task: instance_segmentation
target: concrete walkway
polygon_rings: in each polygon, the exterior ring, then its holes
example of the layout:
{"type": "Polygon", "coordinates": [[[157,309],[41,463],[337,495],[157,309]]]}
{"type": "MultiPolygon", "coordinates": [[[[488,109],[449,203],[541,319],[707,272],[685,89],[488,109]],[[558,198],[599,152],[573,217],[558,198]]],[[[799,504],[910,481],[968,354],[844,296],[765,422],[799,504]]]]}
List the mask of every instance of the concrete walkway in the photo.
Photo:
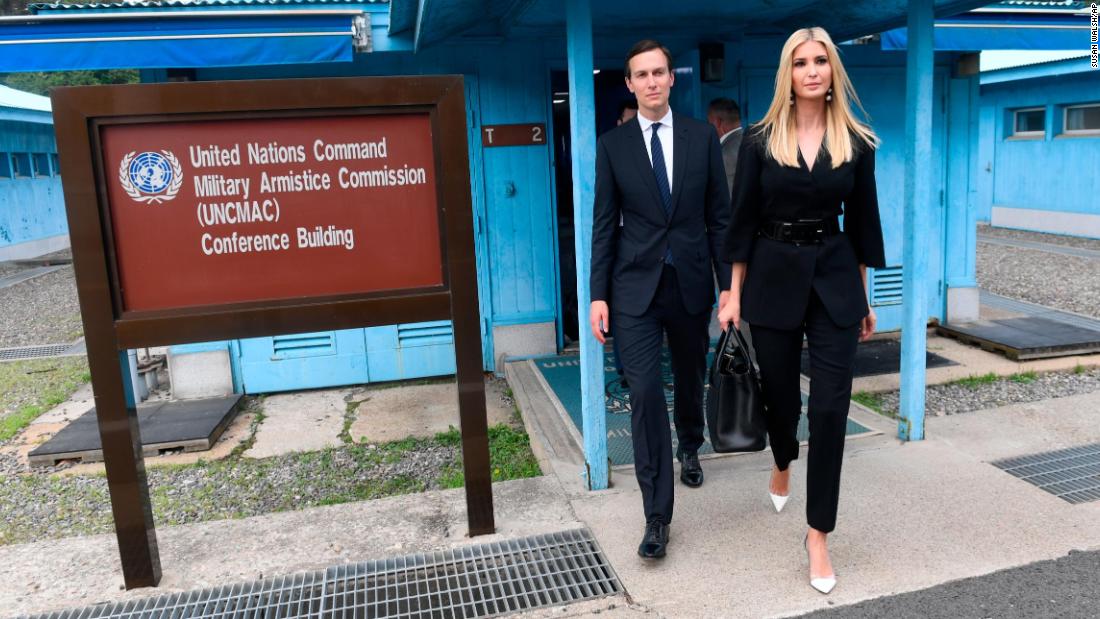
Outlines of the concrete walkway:
{"type": "Polygon", "coordinates": [[[894,424],[880,424],[883,436],[848,441],[838,529],[831,539],[832,558],[840,584],[829,598],[818,594],[806,583],[808,566],[801,543],[805,529],[804,460],[795,464],[791,504],[778,516],[771,508],[766,492],[771,462],[769,453],[706,460],[707,484],[697,491],[678,486],[670,552],[664,563],[648,564],[637,558],[634,551],[644,525],[640,495],[629,474],[616,475],[617,490],[573,498],[572,504],[580,520],[592,527],[634,602],[669,616],[767,617],[791,615],[917,589],[1067,554],[1071,549],[1100,549],[1100,502],[1072,506],[987,464],[994,459],[1100,441],[1100,394],[928,420],[928,441],[904,445],[888,434],[894,424]]]}
{"type": "MultiPolygon", "coordinates": [[[[1100,441],[1100,392],[927,420],[927,441],[899,443],[893,422],[856,407],[852,414],[879,433],[848,441],[838,530],[831,538],[832,557],[840,582],[828,598],[809,589],[802,537],[805,530],[805,459],[795,462],[791,502],[782,514],[773,513],[766,492],[771,461],[769,453],[707,458],[703,463],[708,481],[696,491],[679,485],[669,556],[660,563],[645,563],[634,554],[643,526],[640,496],[631,470],[615,469],[610,490],[591,493],[583,490],[580,455],[558,414],[521,363],[508,365],[509,378],[547,476],[494,485],[499,539],[588,526],[626,587],[624,596],[587,602],[560,610],[532,610],[530,617],[575,616],[599,612],[601,616],[736,617],[790,616],[904,593],[1065,555],[1072,550],[1100,550],[1100,502],[1071,505],[990,465],[992,460],[1100,441]]],[[[466,537],[463,491],[441,491],[257,517],[157,529],[165,577],[159,589],[123,592],[113,534],[0,548],[0,607],[7,613],[36,612],[221,584],[482,541],[466,537]]]]}
{"type": "Polygon", "coordinates": [[[1020,239],[1008,239],[989,235],[977,234],[977,242],[1026,249],[1032,249],[1065,255],[1095,259],[1100,259],[1100,251],[1038,241],[1032,241],[1020,239]]]}

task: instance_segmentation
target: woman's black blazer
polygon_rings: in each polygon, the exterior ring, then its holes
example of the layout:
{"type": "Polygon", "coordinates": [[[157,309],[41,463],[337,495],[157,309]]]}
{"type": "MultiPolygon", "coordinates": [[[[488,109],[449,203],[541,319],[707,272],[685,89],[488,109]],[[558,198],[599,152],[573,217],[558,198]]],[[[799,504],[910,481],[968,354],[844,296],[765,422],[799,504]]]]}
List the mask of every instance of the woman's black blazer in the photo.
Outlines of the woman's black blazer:
{"type": "Polygon", "coordinates": [[[851,160],[834,169],[824,141],[811,172],[799,151],[799,168],[781,165],[767,153],[766,137],[755,125],[747,131],[740,148],[732,204],[732,216],[723,248],[724,258],[731,263],[747,263],[747,272],[742,289],[741,314],[750,324],[780,329],[795,329],[803,322],[812,289],[819,295],[832,321],[841,327],[853,326],[868,314],[868,302],[858,268],[859,264],[879,268],[886,266],[876,189],[874,149],[853,133],[852,137],[856,152],[851,160]],[[798,245],[759,237],[760,225],[769,220],[790,221],[837,218],[843,215],[843,232],[827,238],[824,243],[798,245]]]}

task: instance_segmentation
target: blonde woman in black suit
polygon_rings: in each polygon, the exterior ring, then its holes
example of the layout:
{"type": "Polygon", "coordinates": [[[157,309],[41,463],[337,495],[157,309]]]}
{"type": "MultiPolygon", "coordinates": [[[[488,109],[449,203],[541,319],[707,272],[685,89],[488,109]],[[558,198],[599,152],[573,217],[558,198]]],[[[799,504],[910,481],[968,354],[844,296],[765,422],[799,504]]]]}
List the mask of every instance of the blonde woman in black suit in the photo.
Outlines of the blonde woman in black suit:
{"type": "Polygon", "coordinates": [[[827,537],[836,524],[845,433],[857,342],[867,339],[875,330],[876,317],[867,300],[866,267],[885,267],[875,176],[875,150],[879,142],[872,129],[854,116],[850,105],[860,105],[832,40],[822,28],[806,28],[793,33],[782,48],[773,101],[763,120],[746,131],[739,155],[730,221],[722,257],[733,265],[729,302],[719,310],[719,323],[739,325],[743,316],[750,324],[761,375],[774,463],[769,490],[776,511],[783,509],[789,495],[790,463],[798,457],[797,427],[801,409],[800,356],[805,336],[811,361],[808,413],[810,433],[807,472],[807,534],[805,543],[809,557],[811,586],[827,595],[837,583],[827,549],[827,537]]]}

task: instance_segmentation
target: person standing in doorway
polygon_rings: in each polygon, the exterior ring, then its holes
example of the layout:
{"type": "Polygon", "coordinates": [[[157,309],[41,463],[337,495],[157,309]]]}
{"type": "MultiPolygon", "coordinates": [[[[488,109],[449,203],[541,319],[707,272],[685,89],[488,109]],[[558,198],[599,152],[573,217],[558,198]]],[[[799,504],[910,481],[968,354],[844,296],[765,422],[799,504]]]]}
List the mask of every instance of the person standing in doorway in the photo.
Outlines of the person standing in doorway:
{"type": "Polygon", "coordinates": [[[619,126],[635,118],[638,112],[638,105],[636,100],[632,99],[621,102],[619,108],[619,115],[615,126],[619,126]]]}
{"type": "Polygon", "coordinates": [[[601,136],[597,143],[596,176],[592,242],[590,327],[597,340],[604,344],[606,332],[614,328],[629,385],[636,478],[641,489],[646,526],[638,552],[643,558],[657,559],[666,555],[674,503],[673,452],[661,364],[663,338],[667,334],[674,384],[674,416],[683,484],[696,488],[704,482],[697,452],[703,441],[703,383],[716,276],[722,302],[726,301],[731,266],[718,260],[729,217],[729,199],[718,136],[706,123],[672,112],[668,98],[674,82],[671,53],[657,41],[643,40],[634,45],[626,56],[625,83],[638,102],[638,116],[601,136]]]}
{"type": "Polygon", "coordinates": [[[732,196],[737,162],[737,158],[743,136],[739,106],[730,98],[716,98],[710,102],[708,107],[707,120],[715,129],[719,136],[729,192],[732,196]]]}
{"type": "Polygon", "coordinates": [[[809,558],[811,587],[828,594],[837,582],[827,549],[827,537],[836,527],[843,453],[857,343],[873,335],[877,316],[868,304],[866,268],[886,266],[875,179],[875,154],[879,141],[870,127],[856,119],[850,104],[861,106],[831,38],[823,29],[814,27],[793,32],[782,49],[773,100],[763,120],[747,130],[739,153],[731,220],[722,256],[732,264],[731,297],[718,313],[721,327],[739,326],[742,316],[750,322],[767,412],[767,425],[774,461],[768,492],[777,512],[783,508],[789,497],[790,464],[798,457],[799,443],[795,435],[801,411],[800,358],[805,338],[810,358],[809,437],[806,511],[809,528],[804,542],[809,558]]]}

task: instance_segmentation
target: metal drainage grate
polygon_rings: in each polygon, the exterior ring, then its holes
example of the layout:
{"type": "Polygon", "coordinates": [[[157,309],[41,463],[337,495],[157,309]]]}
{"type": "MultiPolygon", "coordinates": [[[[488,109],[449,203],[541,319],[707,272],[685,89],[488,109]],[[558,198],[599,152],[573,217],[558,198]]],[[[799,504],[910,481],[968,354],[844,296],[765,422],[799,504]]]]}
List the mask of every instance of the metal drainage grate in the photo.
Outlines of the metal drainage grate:
{"type": "Polygon", "coordinates": [[[996,461],[991,463],[1009,473],[1073,504],[1083,503],[1100,499],[1100,444],[1090,445],[996,461]]]}
{"type": "Polygon", "coordinates": [[[9,361],[59,356],[68,352],[75,344],[54,344],[47,345],[7,348],[0,348],[0,361],[9,361]]]}
{"type": "Polygon", "coordinates": [[[335,567],[326,570],[183,593],[43,615],[38,619],[96,618],[100,619],[209,618],[238,617],[255,619],[326,618],[383,619],[413,617],[456,618],[485,617],[535,608],[564,604],[619,593],[622,589],[617,577],[587,528],[557,533],[335,567]]]}

